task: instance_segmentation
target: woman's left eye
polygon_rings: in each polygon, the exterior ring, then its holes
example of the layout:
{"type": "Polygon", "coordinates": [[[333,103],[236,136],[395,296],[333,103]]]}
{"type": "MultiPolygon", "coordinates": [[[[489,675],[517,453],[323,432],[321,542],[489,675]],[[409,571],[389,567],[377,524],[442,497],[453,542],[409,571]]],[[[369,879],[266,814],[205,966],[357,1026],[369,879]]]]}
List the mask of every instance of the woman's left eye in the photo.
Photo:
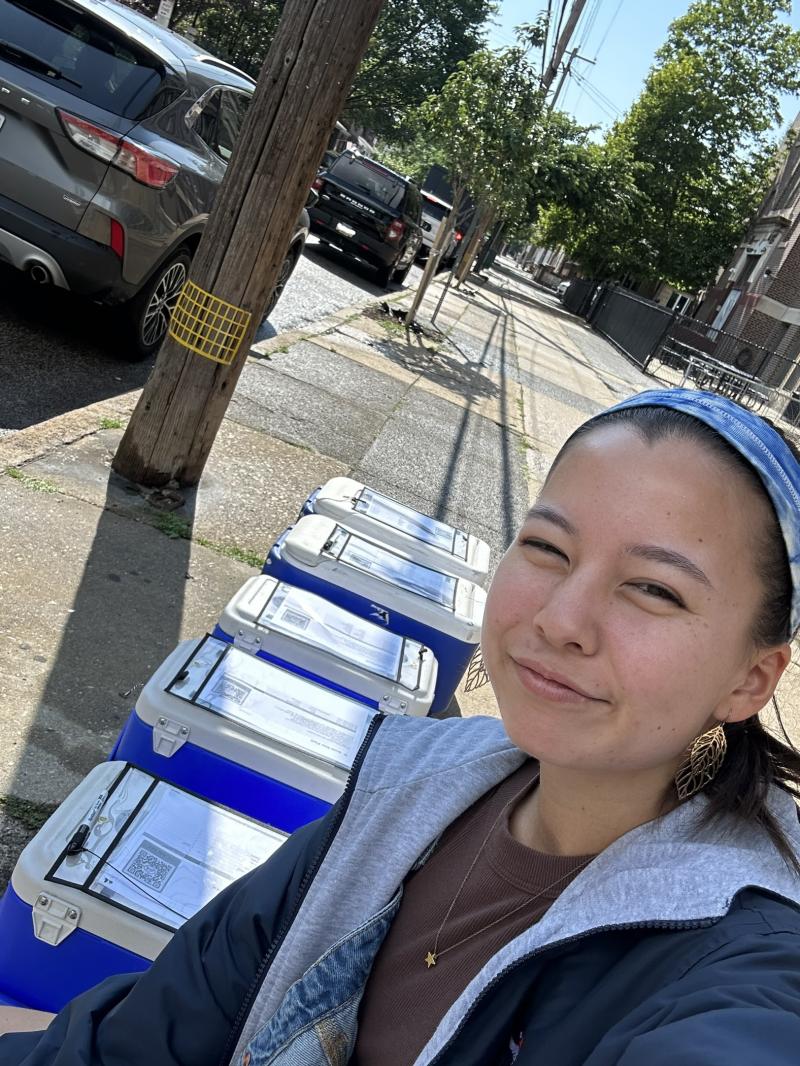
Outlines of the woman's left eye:
{"type": "Polygon", "coordinates": [[[656,584],[644,582],[646,583],[637,583],[633,587],[649,596],[669,602],[673,603],[678,606],[683,607],[684,605],[681,599],[674,593],[662,586],[656,584]]]}

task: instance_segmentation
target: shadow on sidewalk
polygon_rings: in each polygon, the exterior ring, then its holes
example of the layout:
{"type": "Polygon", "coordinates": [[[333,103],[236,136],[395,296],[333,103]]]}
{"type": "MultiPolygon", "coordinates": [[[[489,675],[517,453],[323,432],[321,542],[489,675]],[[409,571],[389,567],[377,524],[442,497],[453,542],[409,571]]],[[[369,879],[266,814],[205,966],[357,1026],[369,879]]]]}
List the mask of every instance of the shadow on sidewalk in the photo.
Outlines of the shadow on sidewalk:
{"type": "MultiPolygon", "coordinates": [[[[191,541],[180,538],[172,539],[152,526],[102,508],[71,606],[33,722],[8,792],[15,800],[25,838],[31,836],[48,812],[37,800],[64,797],[93,766],[106,759],[144,683],[180,639],[187,582],[193,579],[189,573],[191,541]]],[[[17,839],[14,848],[0,850],[0,887],[9,877],[23,839],[17,839]]],[[[107,493],[107,504],[113,509],[113,493],[107,493]]],[[[61,605],[52,608],[61,614],[61,605]]]]}

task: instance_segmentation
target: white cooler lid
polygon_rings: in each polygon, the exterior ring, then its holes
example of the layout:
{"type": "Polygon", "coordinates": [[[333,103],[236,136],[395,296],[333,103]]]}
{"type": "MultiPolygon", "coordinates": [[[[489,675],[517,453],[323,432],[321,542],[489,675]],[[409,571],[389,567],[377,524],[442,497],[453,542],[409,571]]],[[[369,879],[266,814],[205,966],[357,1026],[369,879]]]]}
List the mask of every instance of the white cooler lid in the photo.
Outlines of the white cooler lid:
{"type": "Polygon", "coordinates": [[[78,928],[144,957],[153,960],[170,940],[174,931],[228,885],[268,859],[288,835],[186,791],[123,762],[107,762],[95,767],[63,802],[24,849],[10,879],[17,895],[32,907],[35,935],[56,947],[78,928]],[[96,815],[81,850],[75,856],[66,854],[66,846],[97,803],[96,815]]]}
{"type": "Polygon", "coordinates": [[[469,559],[470,535],[458,528],[429,516],[350,478],[336,477],[331,479],[318,490],[314,507],[317,512],[340,520],[356,529],[354,523],[347,518],[362,516],[370,518],[377,528],[384,526],[387,534],[398,533],[409,539],[425,544],[466,563],[469,559]]]}
{"type": "Polygon", "coordinates": [[[186,741],[330,803],[340,796],[352,763],[375,711],[362,703],[241,650],[224,641],[209,636],[181,643],[148,681],[136,702],[136,714],[153,729],[154,750],[170,757],[186,741]]]}
{"type": "Polygon", "coordinates": [[[235,646],[252,653],[263,650],[375,701],[385,711],[424,715],[430,710],[436,685],[437,663],[431,650],[414,640],[397,635],[386,628],[367,621],[315,594],[263,574],[249,579],[228,603],[219,620],[219,627],[233,638],[235,646]]]}
{"type": "Polygon", "coordinates": [[[467,643],[478,643],[486,596],[485,590],[476,584],[418,563],[407,554],[395,548],[390,548],[325,516],[315,514],[302,517],[286,534],[281,549],[288,561],[305,569],[314,569],[316,576],[376,602],[390,611],[395,611],[467,643]]]}

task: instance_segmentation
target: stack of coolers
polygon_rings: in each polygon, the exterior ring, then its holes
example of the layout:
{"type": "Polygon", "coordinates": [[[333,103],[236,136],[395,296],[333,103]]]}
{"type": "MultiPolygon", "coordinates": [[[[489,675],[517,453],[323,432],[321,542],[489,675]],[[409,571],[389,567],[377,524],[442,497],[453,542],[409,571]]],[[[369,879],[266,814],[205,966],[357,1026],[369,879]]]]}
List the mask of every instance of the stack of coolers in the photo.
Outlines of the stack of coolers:
{"type": "Polygon", "coordinates": [[[0,905],[0,1001],[53,1010],[108,975],[145,969],[180,925],[230,882],[262,863],[293,830],[324,814],[345,790],[349,772],[378,712],[424,716],[447,708],[479,639],[489,561],[489,546],[469,535],[408,508],[348,478],[335,478],[309,496],[295,525],[282,534],[267,556],[263,574],[249,579],[226,606],[210,635],[180,643],[145,685],[106,763],[94,769],[63,803],[23,851],[0,905]]]}

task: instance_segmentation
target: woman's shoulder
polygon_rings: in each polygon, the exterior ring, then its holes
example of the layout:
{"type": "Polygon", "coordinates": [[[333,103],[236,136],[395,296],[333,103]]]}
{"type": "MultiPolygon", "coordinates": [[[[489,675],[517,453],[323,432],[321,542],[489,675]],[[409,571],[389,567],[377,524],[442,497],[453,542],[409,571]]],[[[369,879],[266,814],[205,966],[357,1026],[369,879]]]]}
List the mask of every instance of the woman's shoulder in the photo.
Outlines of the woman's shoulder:
{"type": "Polygon", "coordinates": [[[361,789],[377,791],[452,773],[474,772],[479,779],[488,775],[483,791],[512,772],[528,757],[513,745],[499,719],[486,716],[438,719],[393,715],[385,717],[375,732],[358,772],[358,785],[361,789]]]}

